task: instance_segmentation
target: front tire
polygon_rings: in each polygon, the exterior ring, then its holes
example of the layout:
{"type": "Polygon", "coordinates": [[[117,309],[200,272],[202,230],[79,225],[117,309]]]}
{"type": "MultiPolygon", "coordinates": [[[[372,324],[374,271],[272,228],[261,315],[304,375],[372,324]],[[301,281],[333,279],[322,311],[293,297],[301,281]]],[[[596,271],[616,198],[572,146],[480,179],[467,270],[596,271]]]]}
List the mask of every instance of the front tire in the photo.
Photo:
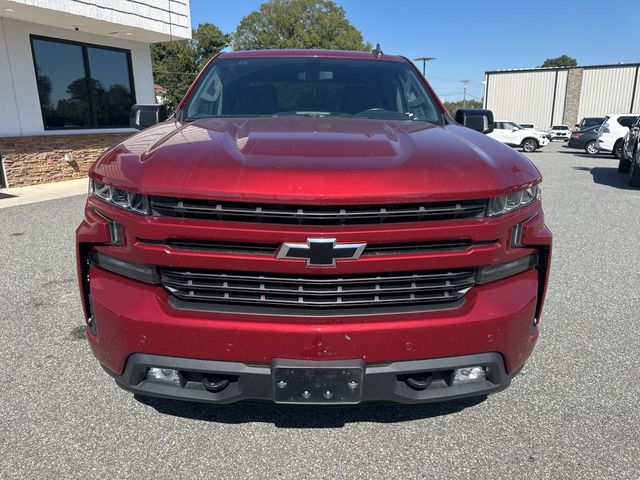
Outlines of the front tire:
{"type": "Polygon", "coordinates": [[[590,155],[597,155],[599,151],[597,147],[597,145],[595,141],[591,141],[587,143],[585,147],[585,151],[590,155]]]}
{"type": "Polygon", "coordinates": [[[534,152],[538,147],[538,142],[534,139],[529,138],[524,140],[522,144],[522,148],[524,152],[529,153],[534,152]]]}
{"type": "Polygon", "coordinates": [[[622,156],[623,146],[623,141],[622,140],[618,140],[615,144],[612,152],[614,157],[621,160],[622,156]]]}
{"type": "Polygon", "coordinates": [[[640,165],[637,164],[640,159],[640,155],[638,155],[638,151],[636,151],[633,159],[630,163],[629,170],[629,185],[632,187],[640,187],[640,165]]]}

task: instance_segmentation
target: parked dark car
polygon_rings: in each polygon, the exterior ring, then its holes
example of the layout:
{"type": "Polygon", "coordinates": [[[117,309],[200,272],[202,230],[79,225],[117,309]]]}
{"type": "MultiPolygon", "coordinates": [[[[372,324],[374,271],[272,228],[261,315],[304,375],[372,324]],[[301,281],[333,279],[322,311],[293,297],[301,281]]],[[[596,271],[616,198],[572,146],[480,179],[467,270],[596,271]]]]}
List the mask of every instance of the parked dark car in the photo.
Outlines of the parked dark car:
{"type": "Polygon", "coordinates": [[[619,166],[619,172],[628,172],[630,166],[630,162],[634,155],[637,146],[640,128],[640,116],[629,128],[629,130],[625,135],[623,139],[623,145],[620,157],[619,166]]]}
{"type": "Polygon", "coordinates": [[[623,146],[618,168],[618,171],[624,173],[628,173],[628,181],[630,186],[635,187],[640,187],[640,116],[629,128],[629,130],[625,136],[623,142],[623,146]]]}
{"type": "Polygon", "coordinates": [[[593,127],[599,127],[604,121],[606,117],[584,117],[580,122],[580,123],[575,125],[577,131],[586,130],[593,127]]]}
{"type": "Polygon", "coordinates": [[[568,141],[567,146],[568,148],[583,149],[590,155],[595,155],[599,152],[596,141],[599,126],[595,126],[572,133],[568,141]]]}

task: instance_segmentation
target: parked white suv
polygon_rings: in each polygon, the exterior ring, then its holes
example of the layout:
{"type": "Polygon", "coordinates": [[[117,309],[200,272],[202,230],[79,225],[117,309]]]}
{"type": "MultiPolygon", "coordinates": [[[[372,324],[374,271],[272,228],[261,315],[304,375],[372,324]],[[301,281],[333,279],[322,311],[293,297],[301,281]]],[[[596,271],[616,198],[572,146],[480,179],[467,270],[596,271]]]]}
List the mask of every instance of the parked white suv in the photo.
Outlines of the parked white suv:
{"type": "Polygon", "coordinates": [[[549,137],[551,141],[555,139],[560,138],[566,141],[569,139],[572,132],[568,125],[553,125],[549,133],[549,137]]]}
{"type": "Polygon", "coordinates": [[[620,158],[623,150],[623,143],[625,134],[629,131],[629,127],[637,120],[640,114],[613,114],[605,116],[605,120],[598,130],[598,136],[596,140],[598,150],[613,153],[615,158],[620,158]]]}
{"type": "Polygon", "coordinates": [[[515,122],[498,120],[494,124],[494,130],[487,135],[503,143],[513,147],[521,147],[526,152],[532,152],[539,148],[548,144],[549,140],[546,133],[535,130],[525,129],[515,122]]]}

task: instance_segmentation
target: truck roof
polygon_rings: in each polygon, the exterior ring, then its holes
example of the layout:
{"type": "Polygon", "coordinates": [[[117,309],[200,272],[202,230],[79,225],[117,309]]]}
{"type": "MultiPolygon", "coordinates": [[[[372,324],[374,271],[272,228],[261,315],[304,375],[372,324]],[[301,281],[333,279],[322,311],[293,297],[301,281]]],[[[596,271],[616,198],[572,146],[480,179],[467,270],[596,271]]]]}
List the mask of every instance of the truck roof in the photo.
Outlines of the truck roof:
{"type": "Polygon", "coordinates": [[[287,49],[279,50],[276,49],[272,50],[252,50],[224,52],[219,57],[230,58],[279,57],[313,57],[336,58],[369,59],[374,59],[387,61],[406,62],[406,58],[401,56],[384,54],[380,56],[376,56],[369,52],[341,50],[302,49],[287,49]]]}

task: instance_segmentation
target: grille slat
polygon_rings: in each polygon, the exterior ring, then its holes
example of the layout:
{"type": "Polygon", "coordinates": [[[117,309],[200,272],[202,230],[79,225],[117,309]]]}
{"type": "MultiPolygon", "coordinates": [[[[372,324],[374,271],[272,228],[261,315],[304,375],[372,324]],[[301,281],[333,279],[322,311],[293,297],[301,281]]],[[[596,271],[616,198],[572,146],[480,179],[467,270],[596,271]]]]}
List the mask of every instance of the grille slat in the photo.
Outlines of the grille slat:
{"type": "MultiPolygon", "coordinates": [[[[376,283],[373,287],[353,288],[346,289],[340,286],[334,288],[319,290],[304,289],[302,286],[297,287],[293,286],[287,289],[280,286],[270,286],[269,292],[275,294],[289,294],[293,293],[302,294],[315,297],[320,296],[339,296],[345,294],[364,294],[378,292],[383,290],[380,284],[376,283]]],[[[213,285],[202,283],[185,283],[168,280],[165,280],[165,286],[169,288],[178,290],[183,289],[213,291],[245,292],[249,293],[254,292],[262,292],[267,289],[264,285],[256,286],[248,286],[230,285],[226,282],[217,285],[213,285]]],[[[471,286],[472,282],[466,279],[458,282],[448,282],[445,287],[441,285],[421,285],[413,284],[400,286],[396,285],[384,287],[384,292],[393,292],[402,293],[435,290],[441,290],[445,288],[455,287],[464,288],[471,286]]]]}
{"type": "Polygon", "coordinates": [[[401,307],[413,306],[427,309],[431,306],[461,301],[475,282],[475,269],[452,271],[422,272],[403,274],[390,273],[370,276],[331,276],[301,277],[290,275],[267,275],[238,272],[231,273],[181,270],[167,268],[161,270],[163,284],[176,299],[210,305],[232,305],[240,312],[245,308],[263,305],[267,310],[273,307],[287,308],[290,313],[296,311],[304,314],[304,309],[331,309],[338,313],[349,314],[349,310],[358,307],[369,307],[375,312],[375,308],[394,306],[401,307]]]}
{"type": "MultiPolygon", "coordinates": [[[[275,255],[282,243],[252,243],[230,242],[171,238],[164,240],[137,239],[142,243],[154,245],[163,245],[176,250],[192,250],[212,252],[250,254],[275,255]]],[[[384,244],[368,244],[362,256],[422,253],[441,251],[460,251],[468,249],[474,246],[492,245],[496,242],[490,241],[473,242],[469,240],[445,240],[441,241],[384,244]]]]}
{"type": "Polygon", "coordinates": [[[387,274],[368,277],[353,276],[333,277],[300,277],[292,275],[272,276],[259,274],[239,273],[228,273],[216,272],[163,269],[163,278],[172,277],[177,278],[196,279],[220,279],[228,281],[233,280],[240,280],[285,283],[295,283],[296,285],[313,284],[327,284],[327,282],[342,284],[401,281],[405,280],[414,281],[418,279],[435,279],[444,281],[462,277],[467,277],[476,270],[470,270],[438,272],[429,272],[406,274],[387,274]]]}
{"type": "Polygon", "coordinates": [[[235,297],[228,293],[200,295],[196,295],[192,293],[182,293],[174,292],[175,297],[185,300],[203,300],[218,301],[222,300],[239,304],[269,304],[290,306],[295,305],[302,304],[306,307],[366,306],[372,306],[372,304],[382,305],[389,304],[405,304],[408,299],[421,300],[425,302],[433,303],[446,302],[459,299],[463,297],[465,292],[455,295],[444,292],[436,294],[413,294],[407,297],[397,298],[381,298],[377,296],[362,298],[351,298],[345,301],[343,298],[326,300],[308,300],[301,297],[299,301],[263,295],[260,298],[244,297],[239,296],[235,297]]]}
{"type": "Polygon", "coordinates": [[[333,225],[352,224],[370,224],[392,222],[413,222],[480,217],[484,215],[486,207],[486,200],[477,200],[400,204],[333,206],[243,203],[239,202],[223,202],[194,199],[185,199],[151,196],[151,208],[154,215],[159,216],[213,220],[287,224],[333,225]]]}

